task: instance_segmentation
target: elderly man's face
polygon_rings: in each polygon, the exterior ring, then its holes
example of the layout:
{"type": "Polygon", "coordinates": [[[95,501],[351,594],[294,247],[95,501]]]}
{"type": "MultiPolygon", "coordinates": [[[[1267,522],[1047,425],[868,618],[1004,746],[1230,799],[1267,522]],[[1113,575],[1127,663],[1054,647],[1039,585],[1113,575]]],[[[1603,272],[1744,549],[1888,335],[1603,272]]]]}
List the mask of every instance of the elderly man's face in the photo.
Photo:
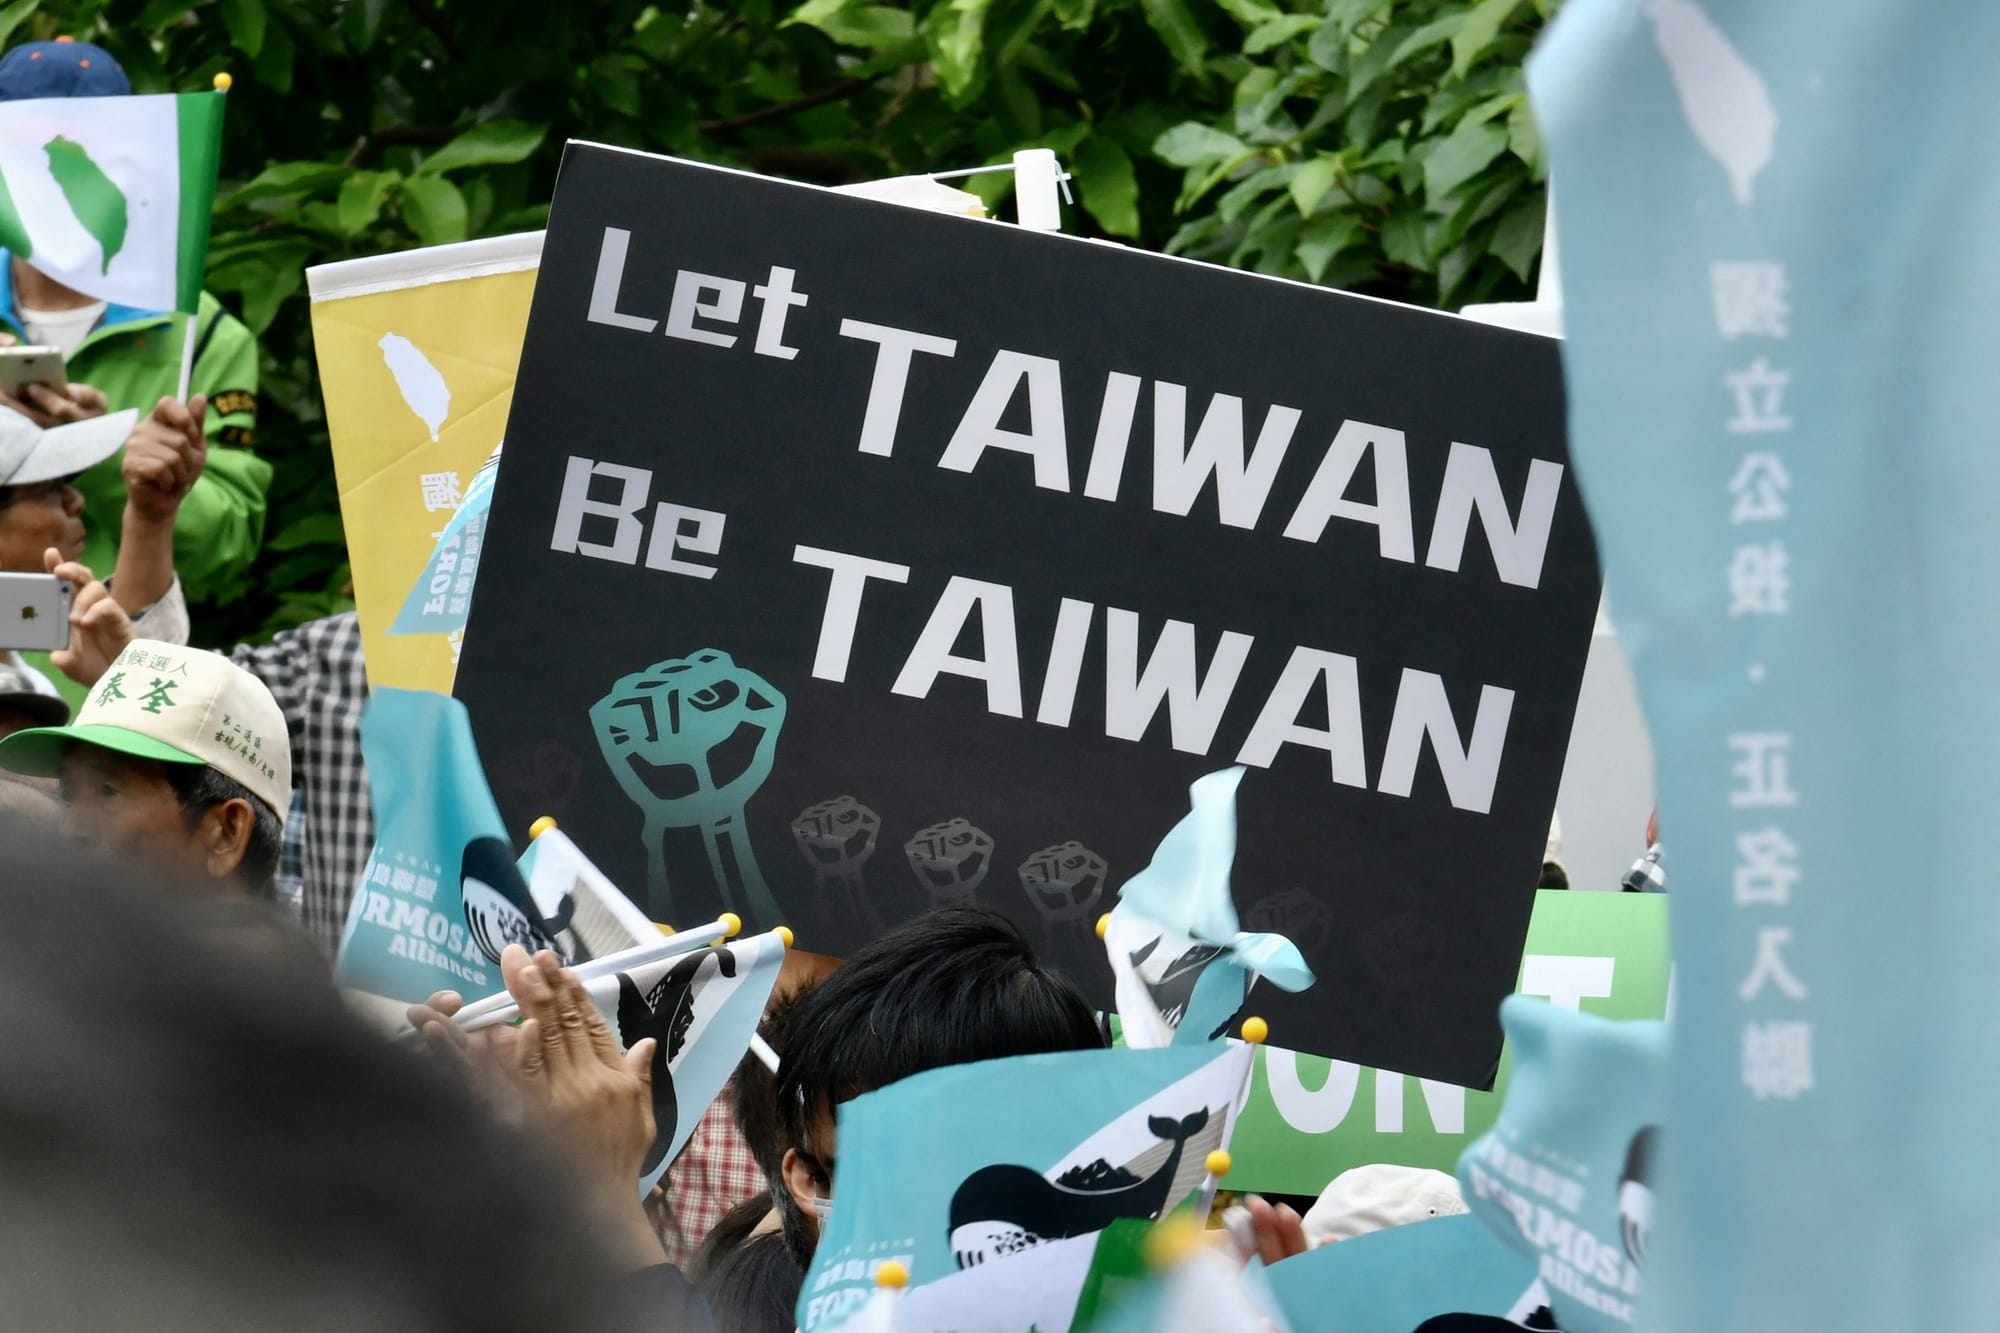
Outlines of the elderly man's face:
{"type": "Polygon", "coordinates": [[[43,572],[45,550],[53,546],[68,560],[80,559],[84,546],[85,528],[81,518],[84,502],[81,492],[66,480],[0,488],[0,571],[21,572],[43,572]]]}
{"type": "Polygon", "coordinates": [[[63,758],[59,782],[66,809],[65,827],[72,837],[87,845],[154,864],[165,863],[200,874],[205,868],[205,853],[188,825],[162,762],[130,756],[87,744],[73,744],[63,758]]]}

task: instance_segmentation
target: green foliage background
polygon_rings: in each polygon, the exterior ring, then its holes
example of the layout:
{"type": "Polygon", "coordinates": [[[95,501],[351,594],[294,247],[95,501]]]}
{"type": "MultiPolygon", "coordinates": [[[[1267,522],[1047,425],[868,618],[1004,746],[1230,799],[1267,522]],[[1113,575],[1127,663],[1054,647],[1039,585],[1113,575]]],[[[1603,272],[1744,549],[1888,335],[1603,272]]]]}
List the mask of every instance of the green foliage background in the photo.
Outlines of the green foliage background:
{"type": "MultiPolygon", "coordinates": [[[[908,0],[904,4],[577,0],[12,0],[0,4],[0,46],[67,33],[110,48],[142,92],[197,90],[226,70],[233,79],[207,283],[258,332],[265,355],[259,448],[278,464],[266,553],[238,599],[196,630],[209,643],[261,636],[345,606],[346,554],[313,359],[303,269],[307,264],[541,227],[565,138],[588,138],[830,184],[1003,161],[1019,146],[1052,146],[1077,179],[1068,229],[1400,300],[1442,306],[1527,297],[1542,235],[1545,162],[1523,93],[1521,61],[1556,0],[908,0]]],[[[970,183],[1001,206],[1011,182],[997,174],[970,183]]]]}

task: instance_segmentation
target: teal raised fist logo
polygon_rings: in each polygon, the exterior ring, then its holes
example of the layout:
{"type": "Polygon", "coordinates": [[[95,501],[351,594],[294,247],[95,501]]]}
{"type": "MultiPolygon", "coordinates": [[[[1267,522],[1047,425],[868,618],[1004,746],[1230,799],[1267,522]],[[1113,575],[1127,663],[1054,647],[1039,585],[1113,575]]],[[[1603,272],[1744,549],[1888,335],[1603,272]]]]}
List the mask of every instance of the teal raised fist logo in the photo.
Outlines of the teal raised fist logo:
{"type": "Polygon", "coordinates": [[[734,664],[728,653],[705,649],[624,677],[590,710],[593,727],[603,754],[621,788],[643,814],[651,908],[656,916],[679,918],[668,872],[668,841],[679,830],[697,831],[705,848],[711,880],[725,907],[769,927],[781,920],[747,837],[745,807],[770,774],[786,712],[785,697],[758,675],[734,664]]]}

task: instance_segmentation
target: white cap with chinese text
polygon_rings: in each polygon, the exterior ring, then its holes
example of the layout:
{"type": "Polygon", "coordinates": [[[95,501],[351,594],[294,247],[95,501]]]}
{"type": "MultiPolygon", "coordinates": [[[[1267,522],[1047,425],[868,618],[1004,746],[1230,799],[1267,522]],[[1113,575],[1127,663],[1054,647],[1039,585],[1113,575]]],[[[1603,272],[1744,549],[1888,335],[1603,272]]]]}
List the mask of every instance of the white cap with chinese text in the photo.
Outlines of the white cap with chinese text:
{"type": "Polygon", "coordinates": [[[287,723],[265,683],[222,655],[141,638],[128,645],[96,683],[71,725],[21,730],[0,741],[0,767],[31,775],[56,776],[68,746],[82,743],[161,762],[205,765],[236,781],[270,807],[282,822],[291,804],[291,761],[287,723]]]}

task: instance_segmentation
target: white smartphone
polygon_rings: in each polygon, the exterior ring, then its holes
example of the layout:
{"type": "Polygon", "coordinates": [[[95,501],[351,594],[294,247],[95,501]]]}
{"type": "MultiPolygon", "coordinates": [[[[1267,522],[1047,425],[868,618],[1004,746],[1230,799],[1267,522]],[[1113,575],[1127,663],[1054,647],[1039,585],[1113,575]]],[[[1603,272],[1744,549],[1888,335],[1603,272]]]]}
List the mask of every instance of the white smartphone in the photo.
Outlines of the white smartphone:
{"type": "Polygon", "coordinates": [[[69,615],[74,591],[71,581],[46,573],[0,572],[0,650],[49,651],[68,647],[70,639],[69,615]]]}
{"type": "Polygon", "coordinates": [[[59,348],[40,345],[14,345],[0,348],[0,388],[17,397],[28,384],[41,384],[60,391],[66,384],[64,358],[59,348]]]}

